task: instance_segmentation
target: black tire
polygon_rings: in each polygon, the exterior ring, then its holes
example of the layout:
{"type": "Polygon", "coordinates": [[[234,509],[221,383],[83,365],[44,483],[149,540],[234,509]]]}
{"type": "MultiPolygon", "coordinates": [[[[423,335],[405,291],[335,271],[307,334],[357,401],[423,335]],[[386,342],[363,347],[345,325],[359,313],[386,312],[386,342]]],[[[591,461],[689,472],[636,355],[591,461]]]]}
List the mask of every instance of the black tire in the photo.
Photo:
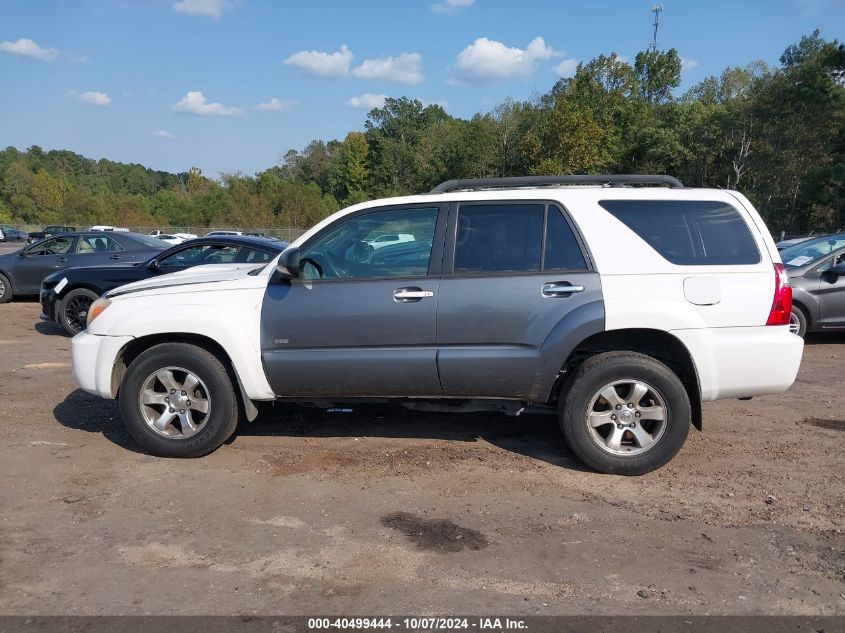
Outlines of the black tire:
{"type": "Polygon", "coordinates": [[[791,308],[790,329],[794,333],[803,338],[807,331],[807,318],[803,310],[797,305],[793,304],[791,308]],[[793,331],[793,327],[797,324],[797,331],[793,331]]]}
{"type": "Polygon", "coordinates": [[[119,401],[122,420],[129,434],[149,453],[163,457],[198,457],[212,452],[229,439],[237,427],[239,416],[239,405],[232,378],[220,359],[206,350],[193,345],[181,343],[167,343],[154,346],[138,356],[128,368],[119,391],[119,401]],[[146,380],[157,372],[168,367],[180,367],[195,374],[204,384],[208,392],[206,396],[210,404],[207,416],[195,435],[188,437],[166,437],[152,429],[145,419],[141,404],[141,391],[146,380]]]}
{"type": "Polygon", "coordinates": [[[12,300],[13,296],[13,291],[11,283],[7,276],[0,274],[0,304],[6,303],[12,300]]]}
{"type": "Polygon", "coordinates": [[[99,298],[98,294],[90,290],[83,288],[78,288],[70,291],[60,300],[56,309],[56,320],[71,337],[85,329],[88,311],[92,303],[99,298]]]}
{"type": "Polygon", "coordinates": [[[664,364],[649,356],[632,352],[607,352],[590,357],[575,370],[568,390],[559,400],[559,422],[568,446],[581,461],[602,473],[626,475],[641,475],[657,469],[669,462],[678,452],[685,442],[691,422],[691,408],[688,394],[678,376],[664,364]],[[597,414],[623,415],[630,417],[626,410],[638,412],[630,424],[640,424],[637,432],[660,423],[644,419],[648,416],[645,409],[639,418],[640,401],[633,410],[622,404],[622,411],[613,411],[607,400],[599,397],[600,390],[609,385],[627,381],[641,382],[651,387],[647,395],[662,398],[665,423],[653,444],[646,448],[637,445],[634,432],[615,423],[605,423],[602,427],[590,428],[588,410],[595,411],[591,406],[600,406],[608,409],[597,414]],[[627,443],[618,450],[641,451],[631,454],[619,454],[599,445],[601,433],[616,433],[615,426],[627,443]]]}

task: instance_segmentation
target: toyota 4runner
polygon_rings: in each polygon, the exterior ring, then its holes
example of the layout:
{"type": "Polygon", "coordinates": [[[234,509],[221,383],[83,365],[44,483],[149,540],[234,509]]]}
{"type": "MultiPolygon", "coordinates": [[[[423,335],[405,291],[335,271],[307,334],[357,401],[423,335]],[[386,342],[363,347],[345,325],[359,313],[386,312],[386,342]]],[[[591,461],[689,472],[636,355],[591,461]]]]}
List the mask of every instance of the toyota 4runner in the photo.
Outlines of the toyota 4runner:
{"type": "Polygon", "coordinates": [[[200,267],[119,287],[91,305],[87,330],[72,339],[73,374],[83,389],[106,398],[119,398],[122,419],[129,433],[149,452],[164,456],[200,456],[216,449],[232,435],[240,417],[255,418],[255,401],[287,400],[324,406],[361,401],[386,401],[441,411],[494,409],[515,415],[526,409],[556,411],[567,445],[583,462],[605,473],[642,474],[664,465],[681,449],[691,424],[701,429],[701,402],[783,392],[793,383],[801,360],[803,340],[789,332],[791,289],[775,246],[760,216],[742,194],[732,191],[686,188],[669,176],[563,176],[448,181],[427,194],[378,200],[349,207],[318,223],[269,264],[237,266],[216,272],[200,267]],[[375,250],[369,242],[386,234],[413,237],[375,250]]]}

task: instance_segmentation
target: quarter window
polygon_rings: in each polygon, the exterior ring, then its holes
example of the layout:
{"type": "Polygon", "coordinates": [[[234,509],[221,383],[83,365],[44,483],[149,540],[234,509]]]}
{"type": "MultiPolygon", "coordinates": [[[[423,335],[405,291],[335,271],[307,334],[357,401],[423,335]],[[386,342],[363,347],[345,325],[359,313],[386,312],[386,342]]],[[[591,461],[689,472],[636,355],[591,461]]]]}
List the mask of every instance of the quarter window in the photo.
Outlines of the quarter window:
{"type": "Polygon", "coordinates": [[[585,270],[587,267],[585,259],[577,240],[572,230],[559,208],[549,205],[547,215],[546,235],[543,270],[585,270]]]}
{"type": "Polygon", "coordinates": [[[756,244],[745,222],[736,209],[727,203],[715,201],[623,200],[602,200],[599,204],[634,232],[669,262],[679,265],[738,265],[760,263],[760,255],[756,244]]]}

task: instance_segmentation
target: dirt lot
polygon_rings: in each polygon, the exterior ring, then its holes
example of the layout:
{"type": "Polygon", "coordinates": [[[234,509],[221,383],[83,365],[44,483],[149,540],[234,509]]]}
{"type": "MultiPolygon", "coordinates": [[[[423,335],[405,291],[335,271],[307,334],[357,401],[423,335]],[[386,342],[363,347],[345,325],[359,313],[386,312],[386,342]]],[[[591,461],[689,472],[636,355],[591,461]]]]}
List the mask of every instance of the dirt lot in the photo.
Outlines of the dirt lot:
{"type": "Polygon", "coordinates": [[[582,470],[563,445],[554,418],[424,414],[380,406],[339,415],[289,406],[265,407],[257,423],[243,425],[234,441],[206,458],[185,461],[157,459],[140,453],[121,427],[117,405],[78,391],[69,374],[69,340],[56,327],[38,322],[39,304],[17,301],[0,307],[0,613],[9,614],[390,614],[646,614],[845,614],[845,490],[842,447],[845,440],[845,337],[810,340],[796,386],[786,395],[706,404],[704,434],[693,431],[682,453],[665,469],[640,478],[605,476],[582,470]]]}

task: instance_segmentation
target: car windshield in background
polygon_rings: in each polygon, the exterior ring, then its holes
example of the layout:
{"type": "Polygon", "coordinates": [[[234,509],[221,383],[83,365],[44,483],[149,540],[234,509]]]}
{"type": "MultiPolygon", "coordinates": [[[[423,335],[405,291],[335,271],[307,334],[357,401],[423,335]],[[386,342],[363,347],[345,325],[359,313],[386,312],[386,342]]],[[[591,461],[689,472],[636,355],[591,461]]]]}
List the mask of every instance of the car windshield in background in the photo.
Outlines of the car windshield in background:
{"type": "Polygon", "coordinates": [[[157,237],[145,235],[138,233],[132,233],[132,239],[146,246],[157,249],[162,249],[168,248],[168,244],[157,237]]]}
{"type": "Polygon", "coordinates": [[[810,264],[839,249],[845,247],[845,235],[831,235],[817,238],[805,241],[785,249],[780,252],[781,257],[785,266],[790,267],[799,267],[810,264]]]}

